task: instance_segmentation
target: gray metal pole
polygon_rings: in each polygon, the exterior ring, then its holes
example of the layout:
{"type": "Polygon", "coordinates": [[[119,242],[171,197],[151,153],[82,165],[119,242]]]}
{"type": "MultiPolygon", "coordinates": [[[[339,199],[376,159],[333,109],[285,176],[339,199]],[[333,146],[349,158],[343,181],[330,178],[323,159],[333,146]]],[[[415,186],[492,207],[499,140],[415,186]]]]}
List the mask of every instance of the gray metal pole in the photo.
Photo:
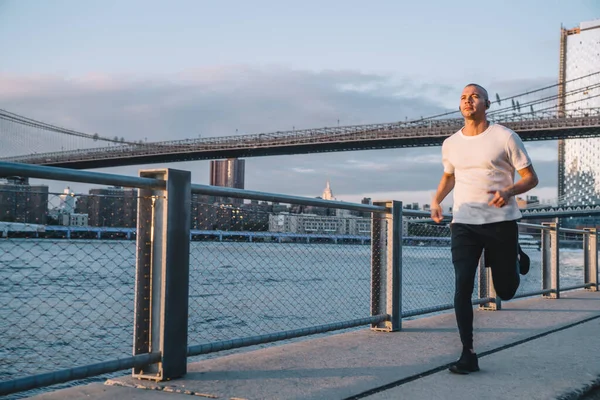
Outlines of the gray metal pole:
{"type": "Polygon", "coordinates": [[[187,368],[187,329],[189,278],[189,245],[191,189],[191,172],[169,169],[140,171],[140,176],[166,180],[166,191],[142,190],[138,202],[138,220],[135,319],[134,340],[134,354],[157,351],[161,353],[161,362],[148,366],[145,370],[133,369],[133,377],[162,381],[185,375],[187,368]]]}
{"type": "MultiPolygon", "coordinates": [[[[370,316],[383,314],[381,305],[384,301],[384,290],[382,287],[382,281],[380,277],[385,264],[384,251],[385,237],[385,214],[373,212],[371,223],[371,311],[370,316]]],[[[385,322],[379,322],[371,325],[371,329],[377,329],[384,326],[385,322]]]]}
{"type": "Polygon", "coordinates": [[[479,308],[483,310],[501,310],[501,299],[497,295],[493,283],[492,271],[488,264],[483,253],[480,259],[479,268],[479,285],[478,289],[479,299],[492,298],[496,300],[480,304],[479,308]]]}
{"type": "Polygon", "coordinates": [[[592,291],[599,291],[598,282],[598,260],[597,237],[597,228],[586,228],[584,229],[590,233],[584,234],[584,266],[585,264],[584,273],[584,283],[592,285],[586,289],[592,291]]]}
{"type": "Polygon", "coordinates": [[[386,202],[374,202],[373,205],[384,206],[391,211],[385,214],[381,213],[374,213],[372,221],[372,253],[371,272],[372,276],[371,305],[371,315],[388,314],[390,319],[373,325],[371,329],[388,332],[401,330],[402,288],[402,202],[396,201],[388,201],[386,202]]]}
{"type": "Polygon", "coordinates": [[[556,299],[560,298],[559,264],[559,243],[558,230],[559,226],[557,222],[548,223],[547,221],[541,224],[549,228],[542,230],[542,290],[546,290],[550,289],[554,291],[543,295],[543,297],[556,299]]]}

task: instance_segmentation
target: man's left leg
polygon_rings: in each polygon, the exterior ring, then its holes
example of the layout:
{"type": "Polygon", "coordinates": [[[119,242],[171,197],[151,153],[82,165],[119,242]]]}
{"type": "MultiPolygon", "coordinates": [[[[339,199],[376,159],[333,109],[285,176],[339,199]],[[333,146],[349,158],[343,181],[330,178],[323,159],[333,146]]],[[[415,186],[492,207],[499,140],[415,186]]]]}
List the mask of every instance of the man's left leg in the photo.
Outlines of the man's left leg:
{"type": "Polygon", "coordinates": [[[519,258],[518,256],[519,266],[519,270],[521,275],[525,275],[529,272],[530,266],[530,259],[528,255],[523,251],[520,245],[518,245],[518,250],[519,258]]]}
{"type": "Polygon", "coordinates": [[[503,300],[509,300],[513,298],[519,286],[520,282],[519,252],[518,235],[518,227],[516,221],[505,221],[485,225],[485,249],[488,263],[492,271],[492,277],[495,290],[498,296],[503,300]]]}

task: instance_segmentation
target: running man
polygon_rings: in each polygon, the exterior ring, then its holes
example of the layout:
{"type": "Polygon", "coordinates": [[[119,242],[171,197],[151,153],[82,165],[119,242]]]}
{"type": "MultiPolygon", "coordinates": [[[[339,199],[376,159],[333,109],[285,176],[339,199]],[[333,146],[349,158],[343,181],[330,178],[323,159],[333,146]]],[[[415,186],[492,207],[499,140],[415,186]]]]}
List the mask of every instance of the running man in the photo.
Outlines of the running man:
{"type": "Polygon", "coordinates": [[[525,275],[529,269],[529,257],[519,248],[517,222],[522,216],[514,196],[527,192],[538,184],[538,179],[530,158],[519,136],[513,131],[501,125],[489,122],[485,114],[491,103],[486,90],[478,84],[468,84],[462,92],[459,109],[464,119],[463,128],[445,140],[442,147],[442,159],[444,171],[431,206],[431,218],[439,224],[442,220],[442,208],[440,204],[453,189],[453,219],[450,226],[452,260],[455,271],[455,293],[454,304],[457,323],[463,349],[460,359],[449,368],[452,373],[465,374],[479,370],[478,359],[473,347],[473,307],[471,301],[479,260],[485,250],[486,265],[491,267],[494,287],[498,296],[505,301],[513,297],[520,283],[519,273],[525,275]],[[521,178],[514,183],[515,169],[521,178]]]}

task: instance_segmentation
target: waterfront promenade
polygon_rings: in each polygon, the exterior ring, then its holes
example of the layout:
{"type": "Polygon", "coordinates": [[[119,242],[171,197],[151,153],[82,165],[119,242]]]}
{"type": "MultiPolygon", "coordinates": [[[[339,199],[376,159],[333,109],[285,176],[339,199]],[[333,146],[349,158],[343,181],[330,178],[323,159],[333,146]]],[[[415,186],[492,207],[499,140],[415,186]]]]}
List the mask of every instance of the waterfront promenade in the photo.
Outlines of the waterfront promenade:
{"type": "Polygon", "coordinates": [[[43,394],[33,397],[38,400],[71,399],[184,399],[188,398],[239,399],[399,399],[577,399],[588,389],[600,383],[600,292],[574,291],[561,294],[561,299],[532,298],[502,303],[502,311],[475,311],[475,345],[480,357],[480,372],[467,376],[451,375],[445,368],[459,356],[460,344],[452,312],[403,322],[403,331],[393,333],[381,333],[365,329],[256,350],[189,364],[186,378],[158,383],[133,379],[129,376],[43,394]]]}

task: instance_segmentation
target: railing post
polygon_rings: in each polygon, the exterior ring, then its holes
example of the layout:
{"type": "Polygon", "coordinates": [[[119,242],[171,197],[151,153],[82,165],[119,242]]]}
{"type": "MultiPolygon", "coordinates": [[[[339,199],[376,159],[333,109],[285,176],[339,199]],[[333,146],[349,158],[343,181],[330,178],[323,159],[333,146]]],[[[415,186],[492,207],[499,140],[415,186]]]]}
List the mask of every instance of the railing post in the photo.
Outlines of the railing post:
{"type": "Polygon", "coordinates": [[[371,329],[388,332],[401,330],[402,290],[402,231],[403,227],[402,214],[402,201],[388,201],[386,202],[374,202],[373,205],[388,207],[388,213],[373,213],[371,231],[371,315],[389,314],[390,319],[381,323],[372,325],[371,329]]]}
{"type": "Polygon", "coordinates": [[[501,299],[497,295],[493,286],[492,273],[491,269],[488,264],[485,258],[485,253],[480,257],[479,266],[479,286],[478,284],[479,299],[488,298],[494,298],[495,300],[491,302],[480,304],[479,308],[483,310],[501,310],[501,299]]]}
{"type": "Polygon", "coordinates": [[[584,283],[592,286],[585,288],[590,291],[598,291],[598,260],[597,237],[597,228],[584,228],[588,233],[584,235],[584,283]]]}
{"type": "Polygon", "coordinates": [[[132,373],[134,377],[162,381],[185,375],[187,370],[187,329],[188,319],[190,206],[191,198],[191,172],[169,169],[140,171],[140,176],[166,180],[166,191],[143,189],[139,191],[137,225],[137,251],[135,300],[134,355],[155,352],[161,352],[161,361],[141,369],[135,367],[132,373]]]}
{"type": "Polygon", "coordinates": [[[553,289],[554,292],[542,294],[543,297],[556,299],[560,298],[559,260],[559,226],[558,222],[545,222],[541,224],[548,227],[548,229],[542,229],[541,247],[542,249],[541,259],[542,263],[542,290],[553,289]]]}

